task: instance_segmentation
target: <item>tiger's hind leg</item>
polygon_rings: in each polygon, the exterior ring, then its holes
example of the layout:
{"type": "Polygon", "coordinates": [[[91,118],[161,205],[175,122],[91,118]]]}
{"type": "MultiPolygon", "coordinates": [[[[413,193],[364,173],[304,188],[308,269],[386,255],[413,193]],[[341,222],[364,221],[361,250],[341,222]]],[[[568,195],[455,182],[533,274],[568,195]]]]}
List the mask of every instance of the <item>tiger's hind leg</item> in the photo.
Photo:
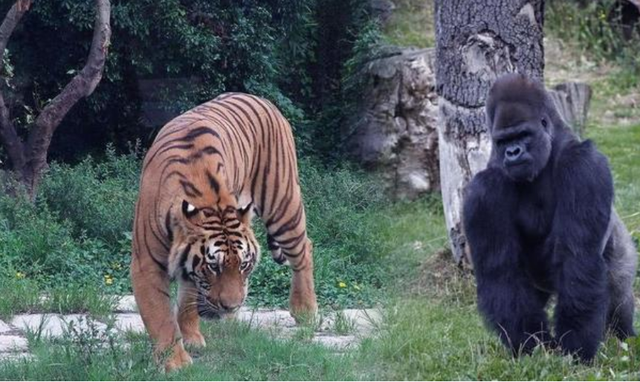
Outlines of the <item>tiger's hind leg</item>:
{"type": "Polygon", "coordinates": [[[197,304],[198,292],[194,285],[190,282],[181,281],[179,285],[179,291],[177,319],[183,339],[184,344],[188,346],[203,347],[207,345],[204,338],[200,331],[200,322],[197,304]]]}
{"type": "Polygon", "coordinates": [[[314,286],[312,244],[306,233],[306,222],[304,208],[300,199],[293,197],[286,212],[276,217],[266,218],[268,235],[270,243],[269,247],[272,252],[272,256],[276,262],[283,264],[287,261],[293,272],[290,295],[290,312],[297,322],[311,320],[317,312],[317,304],[314,286]]]}

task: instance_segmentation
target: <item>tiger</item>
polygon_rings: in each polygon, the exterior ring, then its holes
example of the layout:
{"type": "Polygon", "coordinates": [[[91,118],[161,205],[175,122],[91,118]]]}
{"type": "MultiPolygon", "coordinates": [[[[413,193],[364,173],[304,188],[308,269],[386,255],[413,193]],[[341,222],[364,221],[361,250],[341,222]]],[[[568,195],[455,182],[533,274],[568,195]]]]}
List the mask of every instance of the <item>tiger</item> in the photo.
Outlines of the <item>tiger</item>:
{"type": "Polygon", "coordinates": [[[312,243],[307,235],[305,211],[298,174],[295,144],[290,123],[272,103],[257,96],[241,93],[225,93],[178,116],[162,127],[145,156],[142,166],[138,199],[136,203],[132,238],[132,256],[130,272],[134,295],[145,327],[154,344],[154,356],[169,371],[191,364],[192,360],[184,346],[205,347],[205,340],[200,331],[199,318],[221,318],[233,316],[243,304],[247,296],[250,275],[260,260],[260,248],[251,225],[253,215],[259,216],[266,227],[268,247],[274,261],[292,268],[289,304],[292,316],[297,319],[316,316],[317,307],[313,275],[312,243]],[[178,280],[177,312],[172,311],[170,289],[171,280],[178,280]]]}

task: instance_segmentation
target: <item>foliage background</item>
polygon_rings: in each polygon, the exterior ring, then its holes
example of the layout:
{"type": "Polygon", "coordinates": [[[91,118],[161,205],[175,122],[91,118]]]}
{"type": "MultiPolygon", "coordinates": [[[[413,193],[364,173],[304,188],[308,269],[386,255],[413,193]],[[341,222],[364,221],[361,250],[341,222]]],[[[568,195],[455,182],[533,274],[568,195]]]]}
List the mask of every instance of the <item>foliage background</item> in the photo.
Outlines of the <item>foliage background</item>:
{"type": "MultiPolygon", "coordinates": [[[[241,91],[262,95],[275,102],[292,121],[302,152],[335,158],[338,153],[334,148],[355,95],[346,91],[360,39],[371,39],[376,29],[365,0],[268,0],[264,1],[252,0],[112,0],[112,43],[103,79],[93,96],[75,106],[55,134],[50,153],[51,159],[78,160],[88,153],[103,154],[106,143],[111,142],[118,151],[125,149],[128,143],[140,138],[144,147],[149,144],[160,126],[150,129],[142,123],[144,104],[150,95],[141,90],[140,81],[157,80],[152,98],[164,100],[161,104],[175,116],[226,91],[241,91]],[[174,86],[169,84],[176,79],[186,80],[174,86]]],[[[10,39],[8,64],[4,71],[12,116],[23,121],[33,118],[47,101],[57,93],[83,65],[90,45],[93,25],[93,0],[41,0],[34,3],[10,39]]],[[[2,1],[0,14],[5,15],[13,1],[2,1]]]]}

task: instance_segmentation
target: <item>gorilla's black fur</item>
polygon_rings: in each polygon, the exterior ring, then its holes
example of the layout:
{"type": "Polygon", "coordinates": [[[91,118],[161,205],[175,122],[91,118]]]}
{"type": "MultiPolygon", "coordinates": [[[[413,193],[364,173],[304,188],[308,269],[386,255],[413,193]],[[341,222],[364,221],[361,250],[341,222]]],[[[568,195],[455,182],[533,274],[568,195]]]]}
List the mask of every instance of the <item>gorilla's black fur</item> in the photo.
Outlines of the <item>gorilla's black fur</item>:
{"type": "Polygon", "coordinates": [[[607,160],[590,141],[580,142],[560,118],[550,97],[541,84],[518,74],[509,74],[498,79],[489,93],[486,111],[493,147],[487,168],[476,175],[465,190],[463,223],[475,271],[479,310],[504,343],[514,351],[528,353],[539,343],[559,345],[564,352],[579,355],[585,362],[593,358],[608,326],[620,338],[634,335],[633,324],[634,302],[632,292],[637,256],[629,234],[612,207],[614,193],[612,177],[607,160]],[[558,294],[555,314],[555,338],[550,337],[545,307],[552,293],[558,294]]]}

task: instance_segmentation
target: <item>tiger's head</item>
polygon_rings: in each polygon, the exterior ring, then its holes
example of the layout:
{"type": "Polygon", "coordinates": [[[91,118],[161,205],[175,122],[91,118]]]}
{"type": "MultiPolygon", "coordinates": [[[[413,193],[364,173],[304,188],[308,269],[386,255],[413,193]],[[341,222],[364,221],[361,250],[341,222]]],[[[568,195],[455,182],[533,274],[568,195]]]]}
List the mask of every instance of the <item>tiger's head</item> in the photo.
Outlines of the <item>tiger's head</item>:
{"type": "Polygon", "coordinates": [[[198,292],[197,303],[199,315],[205,318],[218,318],[234,313],[240,308],[247,296],[249,277],[259,260],[260,254],[259,246],[251,227],[252,209],[250,205],[241,211],[230,205],[220,205],[213,207],[196,206],[185,200],[181,206],[180,212],[174,214],[174,222],[175,230],[170,255],[169,272],[172,277],[181,278],[181,282],[193,282],[198,292]]]}

